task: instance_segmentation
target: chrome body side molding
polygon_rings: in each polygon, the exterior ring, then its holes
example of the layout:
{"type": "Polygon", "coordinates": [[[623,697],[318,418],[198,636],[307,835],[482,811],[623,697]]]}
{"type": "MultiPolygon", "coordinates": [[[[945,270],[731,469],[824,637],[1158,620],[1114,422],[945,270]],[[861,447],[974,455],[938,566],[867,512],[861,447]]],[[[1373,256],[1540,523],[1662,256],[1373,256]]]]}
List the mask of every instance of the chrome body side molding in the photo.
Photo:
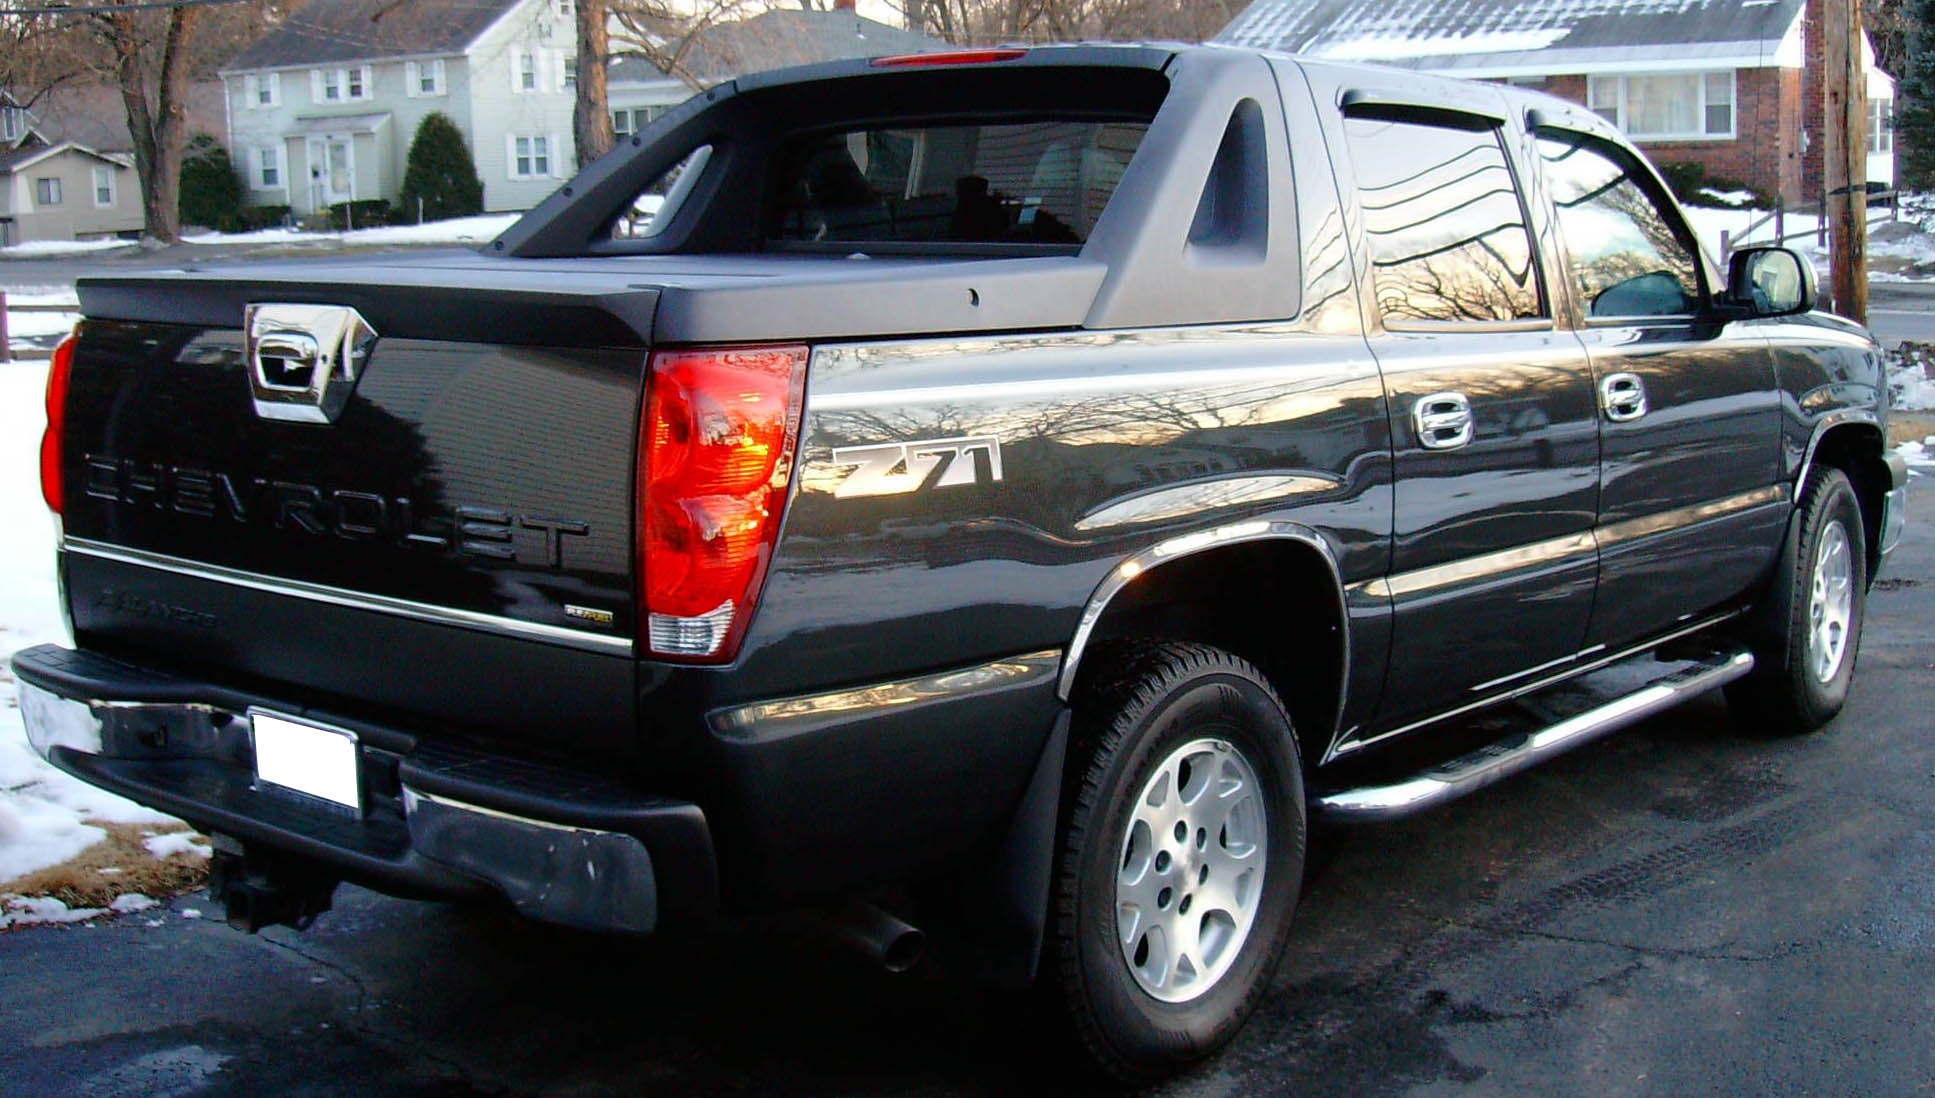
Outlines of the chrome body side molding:
{"type": "Polygon", "coordinates": [[[610,654],[631,656],[634,646],[630,638],[597,635],[562,627],[281,578],[68,536],[61,543],[62,552],[164,571],[193,578],[348,608],[610,654]]]}

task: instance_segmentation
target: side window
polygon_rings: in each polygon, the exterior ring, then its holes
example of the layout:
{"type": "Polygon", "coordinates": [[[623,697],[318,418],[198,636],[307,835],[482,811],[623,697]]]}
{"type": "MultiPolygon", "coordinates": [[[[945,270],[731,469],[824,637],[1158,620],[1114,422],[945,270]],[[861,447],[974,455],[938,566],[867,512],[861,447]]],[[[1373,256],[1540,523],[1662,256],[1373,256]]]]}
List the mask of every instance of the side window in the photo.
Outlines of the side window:
{"type": "Polygon", "coordinates": [[[1543,306],[1523,206],[1495,126],[1467,128],[1448,122],[1354,113],[1345,120],[1374,271],[1376,297],[1385,323],[1510,321],[1548,316],[1543,306]]]}
{"type": "Polygon", "coordinates": [[[1554,200],[1567,263],[1591,318],[1687,315],[1697,311],[1702,301],[1697,257],[1680,226],[1643,183],[1637,165],[1609,153],[1590,138],[1548,131],[1537,138],[1546,180],[1554,200]]]}

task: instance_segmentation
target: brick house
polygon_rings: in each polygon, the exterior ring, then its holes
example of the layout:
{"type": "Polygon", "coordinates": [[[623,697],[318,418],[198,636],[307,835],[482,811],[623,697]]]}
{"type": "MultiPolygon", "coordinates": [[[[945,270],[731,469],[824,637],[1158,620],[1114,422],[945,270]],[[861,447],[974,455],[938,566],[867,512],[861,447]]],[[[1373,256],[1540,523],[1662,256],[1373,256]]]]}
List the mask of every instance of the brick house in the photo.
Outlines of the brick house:
{"type": "MultiPolygon", "coordinates": [[[[1698,162],[1714,177],[1735,180],[1793,203],[1818,200],[1822,187],[1821,36],[1816,32],[1822,0],[1269,0],[1256,0],[1217,35],[1216,41],[1337,60],[1378,62],[1447,75],[1522,83],[1586,105],[1620,126],[1657,163],[1698,162]]],[[[1863,42],[1870,102],[1869,179],[1892,183],[1892,79],[1872,69],[1873,53],[1863,42]]]]}

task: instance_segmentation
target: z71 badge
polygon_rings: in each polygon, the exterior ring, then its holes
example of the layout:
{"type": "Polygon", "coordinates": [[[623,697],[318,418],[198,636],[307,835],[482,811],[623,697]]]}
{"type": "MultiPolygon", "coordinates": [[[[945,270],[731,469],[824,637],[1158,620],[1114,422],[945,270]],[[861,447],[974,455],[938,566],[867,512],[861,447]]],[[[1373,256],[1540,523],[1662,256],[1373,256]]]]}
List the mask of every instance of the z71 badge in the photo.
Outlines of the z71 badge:
{"type": "Polygon", "coordinates": [[[925,440],[835,448],[832,452],[833,464],[857,466],[833,493],[836,498],[852,498],[914,492],[932,480],[933,488],[973,485],[981,480],[977,453],[987,457],[989,483],[1003,480],[1000,441],[992,436],[968,436],[947,439],[925,440]]]}

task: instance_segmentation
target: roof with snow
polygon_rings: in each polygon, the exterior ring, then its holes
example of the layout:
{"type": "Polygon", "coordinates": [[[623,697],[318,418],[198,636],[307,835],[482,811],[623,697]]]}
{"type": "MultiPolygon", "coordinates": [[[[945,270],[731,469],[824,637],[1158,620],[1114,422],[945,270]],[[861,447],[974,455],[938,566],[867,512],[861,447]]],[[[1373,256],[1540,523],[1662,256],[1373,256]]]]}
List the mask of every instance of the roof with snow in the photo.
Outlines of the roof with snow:
{"type": "Polygon", "coordinates": [[[292,17],[223,65],[223,72],[310,66],[326,62],[345,62],[409,56],[460,53],[495,21],[518,4],[516,0],[309,0],[292,17]]]}
{"type": "Polygon", "coordinates": [[[1216,36],[1216,42],[1291,52],[1337,61],[1375,61],[1434,71],[1495,75],[1592,71],[1702,60],[1739,66],[1799,63],[1799,55],[1777,57],[1802,12],[1805,0],[1256,0],[1216,36]]]}
{"type": "MultiPolygon", "coordinates": [[[[834,60],[876,57],[951,49],[944,41],[860,16],[851,10],[817,11],[774,9],[748,19],[712,25],[699,32],[680,60],[680,67],[707,85],[747,73],[834,60]]],[[[613,66],[610,77],[613,82],[664,79],[666,74],[641,57],[626,57],[613,66]]]]}

